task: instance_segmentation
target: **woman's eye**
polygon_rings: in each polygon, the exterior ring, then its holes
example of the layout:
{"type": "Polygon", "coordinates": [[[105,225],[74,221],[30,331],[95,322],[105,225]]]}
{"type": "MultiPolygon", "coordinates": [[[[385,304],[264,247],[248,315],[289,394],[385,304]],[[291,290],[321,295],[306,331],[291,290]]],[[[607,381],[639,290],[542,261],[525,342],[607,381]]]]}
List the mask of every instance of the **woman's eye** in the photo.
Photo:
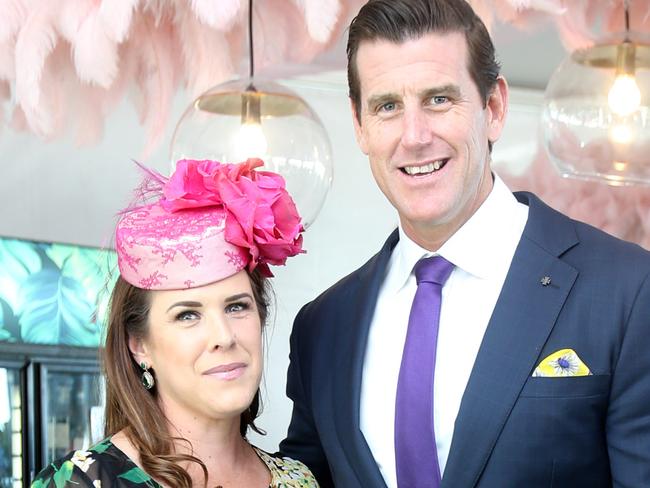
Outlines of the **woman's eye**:
{"type": "Polygon", "coordinates": [[[194,321],[199,319],[200,317],[199,313],[195,311],[190,310],[186,310],[181,312],[176,315],[175,319],[178,321],[194,321]]]}
{"type": "Polygon", "coordinates": [[[246,302],[235,302],[228,304],[226,307],[226,313],[229,313],[234,314],[246,311],[250,309],[251,307],[250,303],[246,302]]]}

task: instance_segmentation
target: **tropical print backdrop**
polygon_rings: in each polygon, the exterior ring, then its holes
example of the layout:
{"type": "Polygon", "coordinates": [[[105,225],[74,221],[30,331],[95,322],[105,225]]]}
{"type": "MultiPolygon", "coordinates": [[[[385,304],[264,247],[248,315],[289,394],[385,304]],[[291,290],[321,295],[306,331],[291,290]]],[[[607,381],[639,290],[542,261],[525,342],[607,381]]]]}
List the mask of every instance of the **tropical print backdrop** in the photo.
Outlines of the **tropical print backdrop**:
{"type": "Polygon", "coordinates": [[[111,251],[64,244],[35,242],[16,239],[0,238],[0,341],[11,342],[67,345],[96,347],[101,343],[102,329],[109,295],[117,275],[115,252],[111,251]]]}

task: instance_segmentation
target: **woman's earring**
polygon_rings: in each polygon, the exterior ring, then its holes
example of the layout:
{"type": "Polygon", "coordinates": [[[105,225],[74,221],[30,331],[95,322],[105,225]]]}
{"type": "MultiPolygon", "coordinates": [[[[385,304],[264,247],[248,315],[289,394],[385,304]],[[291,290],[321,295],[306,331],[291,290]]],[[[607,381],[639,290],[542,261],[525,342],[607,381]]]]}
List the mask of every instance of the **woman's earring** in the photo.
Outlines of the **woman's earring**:
{"type": "Polygon", "coordinates": [[[142,385],[148,390],[151,390],[155,384],[155,380],[149,369],[144,361],[139,364],[143,371],[141,378],[142,385]]]}

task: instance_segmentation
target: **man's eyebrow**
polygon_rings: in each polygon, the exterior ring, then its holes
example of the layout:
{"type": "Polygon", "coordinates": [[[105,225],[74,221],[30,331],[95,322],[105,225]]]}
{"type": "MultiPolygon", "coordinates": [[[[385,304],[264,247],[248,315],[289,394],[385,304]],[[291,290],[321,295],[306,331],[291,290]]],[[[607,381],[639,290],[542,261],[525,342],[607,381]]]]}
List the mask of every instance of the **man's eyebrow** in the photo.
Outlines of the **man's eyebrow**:
{"type": "Polygon", "coordinates": [[[392,93],[384,93],[382,94],[374,95],[367,99],[367,106],[371,109],[378,106],[382,105],[386,103],[393,102],[399,98],[398,94],[392,93]]]}
{"type": "Polygon", "coordinates": [[[456,98],[460,98],[461,94],[460,88],[454,84],[448,84],[426,89],[421,92],[421,96],[424,98],[429,98],[434,96],[438,96],[442,95],[449,96],[456,98]]]}
{"type": "MultiPolygon", "coordinates": [[[[439,96],[443,95],[455,98],[460,98],[461,94],[460,88],[455,84],[450,84],[443,85],[422,90],[420,93],[420,98],[430,98],[434,96],[439,96]]],[[[384,93],[370,96],[367,101],[367,105],[369,109],[380,106],[386,103],[394,102],[400,99],[400,95],[393,93],[384,93]]]]}

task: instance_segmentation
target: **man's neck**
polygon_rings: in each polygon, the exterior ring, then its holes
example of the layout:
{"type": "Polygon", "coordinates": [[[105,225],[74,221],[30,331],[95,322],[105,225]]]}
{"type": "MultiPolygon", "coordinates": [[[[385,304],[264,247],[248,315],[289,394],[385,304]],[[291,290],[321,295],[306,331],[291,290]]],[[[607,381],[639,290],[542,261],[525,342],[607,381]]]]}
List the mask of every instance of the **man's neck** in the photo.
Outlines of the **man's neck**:
{"type": "Polygon", "coordinates": [[[467,203],[468,210],[462,214],[461,218],[442,223],[414,222],[409,222],[404,219],[400,219],[401,227],[405,234],[414,242],[419,246],[431,252],[435,252],[461,228],[476,212],[485,201],[494,187],[493,181],[483,194],[477,194],[474,200],[467,203]]]}

